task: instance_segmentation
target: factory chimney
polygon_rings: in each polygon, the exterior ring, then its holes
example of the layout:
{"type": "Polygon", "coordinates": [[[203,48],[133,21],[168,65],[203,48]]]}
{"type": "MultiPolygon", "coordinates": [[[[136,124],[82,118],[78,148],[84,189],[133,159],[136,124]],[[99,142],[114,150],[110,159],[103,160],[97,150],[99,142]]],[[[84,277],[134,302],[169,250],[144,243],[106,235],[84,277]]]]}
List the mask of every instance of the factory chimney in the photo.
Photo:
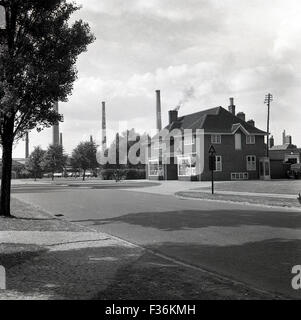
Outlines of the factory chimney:
{"type": "Polygon", "coordinates": [[[63,147],[63,135],[64,134],[60,133],[60,146],[63,147]]]}
{"type": "Polygon", "coordinates": [[[106,128],[106,105],[104,101],[102,103],[102,146],[103,150],[105,150],[107,149],[107,145],[106,128]]]}
{"type": "MultiPolygon", "coordinates": [[[[54,126],[53,124],[53,145],[57,146],[58,145],[60,144],[59,126],[59,125],[58,121],[54,126]]],[[[55,102],[54,107],[55,111],[57,112],[59,111],[58,102],[55,102]]]]}
{"type": "Polygon", "coordinates": [[[160,131],[162,130],[162,126],[161,111],[161,97],[160,90],[156,90],[156,128],[159,132],[160,131]]]}
{"type": "Polygon", "coordinates": [[[30,133],[26,132],[25,139],[25,158],[28,159],[29,157],[29,134],[30,133]]]}

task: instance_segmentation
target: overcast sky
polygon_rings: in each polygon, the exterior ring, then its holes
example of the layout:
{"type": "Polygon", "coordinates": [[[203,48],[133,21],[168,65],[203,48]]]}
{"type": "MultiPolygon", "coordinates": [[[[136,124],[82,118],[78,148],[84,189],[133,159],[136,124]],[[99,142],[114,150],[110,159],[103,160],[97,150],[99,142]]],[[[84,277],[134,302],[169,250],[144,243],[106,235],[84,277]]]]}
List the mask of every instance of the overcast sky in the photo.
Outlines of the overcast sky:
{"type": "MultiPolygon", "coordinates": [[[[87,53],[81,55],[77,63],[79,76],[68,102],[60,104],[60,110],[64,115],[65,122],[60,126],[63,133],[65,151],[71,152],[78,142],[88,139],[91,133],[99,144],[101,132],[101,100],[107,101],[107,127],[116,130],[119,121],[127,121],[129,128],[135,127],[140,132],[152,130],[155,126],[155,90],[160,89],[162,93],[162,102],[163,124],[167,123],[167,112],[187,96],[186,102],[178,112],[182,115],[218,106],[228,107],[230,97],[234,96],[238,111],[245,111],[247,119],[252,118],[260,129],[266,129],[266,107],[263,103],[266,92],[271,92],[274,96],[272,107],[271,130],[276,139],[276,143],[280,144],[283,129],[293,136],[293,142],[301,146],[300,124],[301,120],[300,96],[301,44],[301,4],[300,0],[119,0],[77,0],[83,7],[74,18],[88,21],[97,39],[89,48],[87,53]]],[[[30,148],[39,145],[46,148],[53,138],[49,129],[41,133],[31,132],[30,137],[30,148]]],[[[24,142],[20,142],[14,151],[14,157],[24,157],[24,142]]]]}

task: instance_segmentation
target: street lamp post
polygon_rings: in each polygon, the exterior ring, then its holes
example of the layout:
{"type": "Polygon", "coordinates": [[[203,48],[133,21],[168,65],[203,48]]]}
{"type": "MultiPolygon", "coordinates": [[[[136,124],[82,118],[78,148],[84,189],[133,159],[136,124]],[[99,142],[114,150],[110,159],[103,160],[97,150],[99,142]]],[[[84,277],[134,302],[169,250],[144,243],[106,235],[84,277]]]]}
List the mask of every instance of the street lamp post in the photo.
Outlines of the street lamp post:
{"type": "Polygon", "coordinates": [[[216,169],[216,151],[213,145],[212,144],[209,150],[209,168],[211,172],[212,191],[212,194],[214,194],[214,172],[216,169]]]}
{"type": "Polygon", "coordinates": [[[267,159],[269,156],[269,146],[270,124],[270,105],[273,100],[273,96],[270,93],[265,96],[265,100],[264,103],[267,104],[268,108],[267,125],[267,146],[266,153],[267,159]]]}

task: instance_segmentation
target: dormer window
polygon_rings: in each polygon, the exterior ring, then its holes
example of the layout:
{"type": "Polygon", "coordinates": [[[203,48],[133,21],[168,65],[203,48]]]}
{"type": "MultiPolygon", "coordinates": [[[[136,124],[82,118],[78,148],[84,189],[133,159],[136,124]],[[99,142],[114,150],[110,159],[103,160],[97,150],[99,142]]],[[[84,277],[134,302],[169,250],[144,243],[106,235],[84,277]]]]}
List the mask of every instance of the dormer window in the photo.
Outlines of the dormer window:
{"type": "Polygon", "coordinates": [[[256,135],[247,135],[246,138],[246,144],[255,144],[255,139],[256,141],[255,136],[256,135]]]}
{"type": "Polygon", "coordinates": [[[221,135],[211,135],[211,143],[214,144],[221,144],[221,135]]]}

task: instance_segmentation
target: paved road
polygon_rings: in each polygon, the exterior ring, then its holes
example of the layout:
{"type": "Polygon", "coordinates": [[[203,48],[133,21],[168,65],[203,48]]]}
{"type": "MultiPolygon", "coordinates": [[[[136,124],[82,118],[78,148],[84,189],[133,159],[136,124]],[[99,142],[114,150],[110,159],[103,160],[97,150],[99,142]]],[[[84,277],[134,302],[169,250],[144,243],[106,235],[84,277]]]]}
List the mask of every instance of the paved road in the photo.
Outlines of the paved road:
{"type": "Polygon", "coordinates": [[[291,272],[292,266],[301,264],[301,213],[286,209],[272,209],[236,204],[178,199],[164,191],[161,187],[154,185],[149,187],[145,185],[140,189],[133,185],[127,189],[119,189],[125,185],[112,188],[107,185],[78,185],[74,186],[29,185],[25,186],[19,185],[14,187],[14,196],[38,206],[54,214],[63,214],[68,220],[81,223],[180,260],[246,283],[255,287],[297,298],[301,298],[301,292],[291,289],[291,272]]]}

